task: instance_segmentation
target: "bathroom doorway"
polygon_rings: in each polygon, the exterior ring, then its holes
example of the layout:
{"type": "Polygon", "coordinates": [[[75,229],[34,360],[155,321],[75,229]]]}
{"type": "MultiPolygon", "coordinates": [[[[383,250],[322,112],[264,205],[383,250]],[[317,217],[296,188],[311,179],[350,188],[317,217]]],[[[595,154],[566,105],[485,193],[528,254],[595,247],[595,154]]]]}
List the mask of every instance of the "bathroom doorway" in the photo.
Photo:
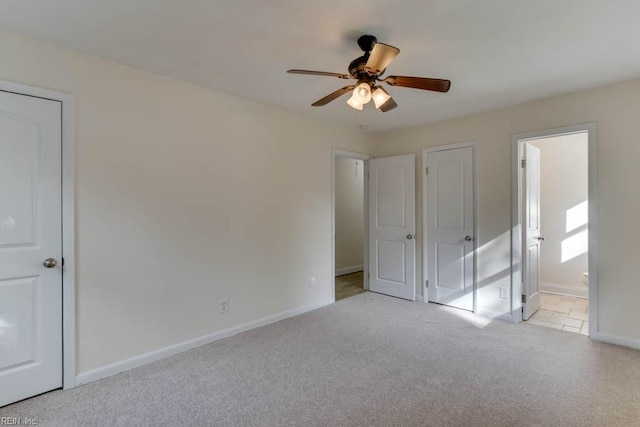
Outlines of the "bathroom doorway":
{"type": "Polygon", "coordinates": [[[333,254],[334,260],[334,297],[336,301],[356,295],[368,289],[368,279],[364,273],[367,269],[367,244],[366,187],[367,160],[369,156],[334,149],[333,182],[334,249],[333,254]]]}
{"type": "Polygon", "coordinates": [[[589,129],[582,129],[518,139],[518,158],[519,174],[518,196],[521,225],[520,230],[522,301],[522,320],[534,324],[589,335],[590,323],[590,268],[589,264],[590,188],[589,129]]]}

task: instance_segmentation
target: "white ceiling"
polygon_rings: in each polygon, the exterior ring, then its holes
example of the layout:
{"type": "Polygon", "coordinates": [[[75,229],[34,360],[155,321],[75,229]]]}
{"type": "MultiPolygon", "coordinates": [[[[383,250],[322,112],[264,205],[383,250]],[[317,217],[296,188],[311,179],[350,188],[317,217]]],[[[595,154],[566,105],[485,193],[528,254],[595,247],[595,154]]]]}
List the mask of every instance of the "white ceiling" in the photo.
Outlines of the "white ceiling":
{"type": "Polygon", "coordinates": [[[318,119],[374,131],[418,125],[640,76],[640,0],[627,0],[333,0],[313,1],[285,0],[0,0],[0,29],[34,38],[267,104],[284,108],[318,119]],[[402,51],[385,74],[445,78],[452,80],[452,90],[447,94],[395,87],[388,89],[400,107],[383,115],[370,104],[360,113],[346,106],[347,95],[324,107],[310,107],[311,103],[342,86],[348,81],[333,78],[285,74],[286,69],[297,68],[346,73],[348,63],[362,54],[355,41],[363,33],[375,34],[379,41],[399,47],[402,51]]]}

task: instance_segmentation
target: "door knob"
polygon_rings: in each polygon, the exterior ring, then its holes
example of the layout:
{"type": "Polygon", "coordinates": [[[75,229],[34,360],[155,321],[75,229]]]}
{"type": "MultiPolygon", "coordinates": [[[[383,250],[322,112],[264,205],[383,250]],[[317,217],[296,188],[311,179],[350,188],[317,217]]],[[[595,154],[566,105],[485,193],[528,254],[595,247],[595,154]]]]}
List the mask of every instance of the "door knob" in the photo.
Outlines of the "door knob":
{"type": "Polygon", "coordinates": [[[537,239],[539,241],[544,241],[545,239],[545,237],[543,236],[538,236],[537,239]]]}
{"type": "Polygon", "coordinates": [[[469,242],[472,241],[472,237],[470,236],[466,236],[465,239],[465,241],[469,242]]]}
{"type": "Polygon", "coordinates": [[[57,260],[54,258],[48,258],[43,261],[43,263],[44,267],[48,268],[52,268],[56,266],[57,264],[57,260]]]}
{"type": "Polygon", "coordinates": [[[405,237],[409,240],[410,240],[414,238],[414,236],[410,234],[409,234],[405,237]]]}

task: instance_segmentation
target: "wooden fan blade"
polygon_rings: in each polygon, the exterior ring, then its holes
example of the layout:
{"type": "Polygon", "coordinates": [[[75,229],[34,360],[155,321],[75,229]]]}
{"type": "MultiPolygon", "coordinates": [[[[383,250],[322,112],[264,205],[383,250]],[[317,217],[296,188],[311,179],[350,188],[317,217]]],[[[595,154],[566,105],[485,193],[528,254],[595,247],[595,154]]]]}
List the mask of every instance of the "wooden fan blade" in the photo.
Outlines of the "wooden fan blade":
{"type": "Polygon", "coordinates": [[[416,77],[396,76],[390,76],[383,80],[383,81],[392,86],[396,86],[420,89],[441,92],[445,93],[449,91],[451,83],[449,80],[416,77]]]}
{"type": "Polygon", "coordinates": [[[352,79],[351,75],[345,74],[336,73],[317,71],[293,69],[287,71],[287,73],[297,74],[316,75],[321,76],[336,77],[342,79],[352,79]]]}
{"type": "Polygon", "coordinates": [[[382,105],[381,105],[379,109],[383,112],[387,112],[391,110],[392,110],[398,106],[396,102],[392,99],[394,98],[390,98],[382,105]]]}
{"type": "Polygon", "coordinates": [[[346,93],[352,91],[355,87],[355,85],[349,85],[337,90],[321,99],[312,104],[312,106],[323,106],[336,99],[346,93]]]}
{"type": "Polygon", "coordinates": [[[365,66],[365,70],[371,74],[376,75],[384,71],[394,58],[399,54],[400,50],[395,47],[381,43],[376,43],[372,50],[365,66]]]}

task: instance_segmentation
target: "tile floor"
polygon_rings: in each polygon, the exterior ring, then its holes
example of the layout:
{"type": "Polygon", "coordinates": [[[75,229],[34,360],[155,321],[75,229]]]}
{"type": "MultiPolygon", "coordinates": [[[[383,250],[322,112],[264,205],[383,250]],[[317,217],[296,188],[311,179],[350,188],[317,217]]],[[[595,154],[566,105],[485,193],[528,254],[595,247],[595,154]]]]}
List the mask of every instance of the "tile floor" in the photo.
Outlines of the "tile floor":
{"type": "Polygon", "coordinates": [[[363,285],[363,271],[354,273],[335,277],[335,299],[336,301],[356,295],[360,293],[364,292],[363,285]]]}
{"type": "Polygon", "coordinates": [[[540,309],[527,321],[530,323],[583,334],[588,335],[589,322],[588,321],[588,300],[586,299],[545,293],[541,293],[541,304],[540,309]]]}

